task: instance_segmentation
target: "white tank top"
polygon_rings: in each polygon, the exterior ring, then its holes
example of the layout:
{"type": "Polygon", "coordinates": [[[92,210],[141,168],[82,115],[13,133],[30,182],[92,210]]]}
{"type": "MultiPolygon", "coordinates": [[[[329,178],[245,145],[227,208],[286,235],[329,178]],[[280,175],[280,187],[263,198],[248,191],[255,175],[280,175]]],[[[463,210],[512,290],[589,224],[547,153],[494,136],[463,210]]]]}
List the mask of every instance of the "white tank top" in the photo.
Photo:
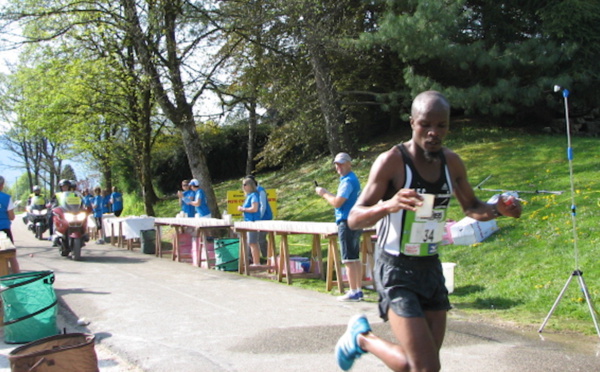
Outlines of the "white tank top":
{"type": "Polygon", "coordinates": [[[429,218],[418,218],[415,212],[403,210],[390,214],[379,221],[377,225],[378,246],[384,249],[389,254],[397,256],[401,253],[410,256],[429,256],[436,255],[444,233],[447,210],[452,193],[452,183],[445,157],[441,154],[441,167],[440,178],[432,183],[425,180],[420,176],[402,144],[397,145],[402,154],[405,165],[405,181],[402,188],[411,188],[422,194],[435,194],[433,213],[429,218]]]}

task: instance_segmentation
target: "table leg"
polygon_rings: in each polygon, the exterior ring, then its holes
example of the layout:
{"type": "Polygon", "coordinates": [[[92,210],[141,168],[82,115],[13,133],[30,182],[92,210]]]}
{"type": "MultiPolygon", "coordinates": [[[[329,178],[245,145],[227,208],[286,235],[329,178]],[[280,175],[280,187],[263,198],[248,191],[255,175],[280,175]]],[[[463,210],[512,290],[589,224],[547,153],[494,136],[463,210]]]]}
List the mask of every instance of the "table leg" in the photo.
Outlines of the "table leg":
{"type": "MultiPolygon", "coordinates": [[[[267,236],[268,238],[267,260],[267,264],[271,266],[277,271],[277,265],[275,251],[275,240],[274,233],[269,231],[267,236]]],[[[270,273],[273,270],[269,270],[270,273]]]]}
{"type": "Polygon", "coordinates": [[[210,269],[214,267],[214,261],[211,262],[208,246],[208,239],[210,231],[208,232],[202,229],[199,229],[199,238],[198,251],[199,249],[198,255],[197,266],[201,268],[203,259],[206,263],[206,268],[210,269]]]}
{"type": "Polygon", "coordinates": [[[114,225],[112,221],[109,221],[110,227],[110,232],[111,236],[110,240],[110,244],[114,246],[115,245],[114,226],[114,225]]]}
{"type": "Polygon", "coordinates": [[[336,279],[338,287],[340,293],[344,293],[344,282],[342,274],[342,271],[337,242],[337,236],[329,236],[328,253],[328,261],[327,280],[326,287],[329,292],[333,287],[333,272],[335,268],[336,279]]]}
{"type": "Polygon", "coordinates": [[[362,265],[361,274],[362,285],[370,285],[373,281],[373,277],[366,281],[367,265],[371,265],[370,270],[371,276],[373,276],[373,247],[371,239],[371,232],[364,232],[361,237],[362,238],[361,247],[361,261],[362,265]]]}
{"type": "Polygon", "coordinates": [[[204,249],[205,242],[206,242],[204,234],[200,228],[196,228],[195,241],[192,242],[192,265],[197,267],[201,267],[202,257],[202,252],[204,249]],[[194,257],[197,258],[194,263],[194,257]]]}
{"type": "Polygon", "coordinates": [[[239,231],[239,267],[238,272],[241,274],[249,275],[249,259],[246,250],[245,246],[246,246],[247,235],[246,231],[239,231]]]}
{"type": "Polygon", "coordinates": [[[123,248],[123,241],[122,226],[122,222],[119,221],[118,224],[118,233],[119,231],[118,240],[118,246],[121,248],[123,248]]]}
{"type": "Polygon", "coordinates": [[[287,234],[283,233],[285,234],[281,234],[280,260],[279,267],[279,276],[278,278],[280,282],[283,274],[283,269],[285,269],[286,275],[286,281],[288,285],[292,285],[292,277],[290,265],[289,248],[287,237],[287,234]]]}
{"type": "Polygon", "coordinates": [[[318,273],[320,279],[323,279],[323,268],[322,257],[321,244],[321,240],[319,235],[314,234],[312,240],[312,252],[310,264],[310,273],[318,273]]]}
{"type": "Polygon", "coordinates": [[[173,226],[174,230],[173,243],[172,255],[172,259],[173,261],[177,260],[178,261],[180,260],[179,243],[179,230],[177,226],[173,226]]]}
{"type": "Polygon", "coordinates": [[[334,254],[332,253],[331,240],[329,239],[328,243],[327,258],[328,256],[327,263],[326,284],[326,291],[330,291],[333,287],[333,281],[334,265],[333,260],[334,262],[334,254]]]}
{"type": "Polygon", "coordinates": [[[162,259],[162,248],[161,229],[161,225],[156,225],[155,247],[155,256],[157,257],[161,257],[162,259]]]}

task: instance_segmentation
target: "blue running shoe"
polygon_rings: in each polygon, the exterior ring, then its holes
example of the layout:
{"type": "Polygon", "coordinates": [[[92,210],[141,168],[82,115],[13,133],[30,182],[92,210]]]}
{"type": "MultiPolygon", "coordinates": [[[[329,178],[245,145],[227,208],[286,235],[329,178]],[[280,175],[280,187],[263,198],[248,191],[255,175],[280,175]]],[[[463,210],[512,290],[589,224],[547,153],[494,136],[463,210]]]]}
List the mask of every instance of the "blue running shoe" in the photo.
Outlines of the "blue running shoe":
{"type": "Polygon", "coordinates": [[[363,299],[363,295],[362,291],[351,293],[349,290],[347,293],[341,296],[337,297],[337,300],[343,302],[357,302],[362,300],[363,299]]]}
{"type": "Polygon", "coordinates": [[[372,331],[366,317],[363,313],[362,315],[357,315],[350,319],[346,332],[341,337],[336,344],[335,351],[337,362],[341,369],[345,371],[349,370],[353,365],[354,361],[366,352],[359,347],[357,339],[358,335],[372,331]]]}

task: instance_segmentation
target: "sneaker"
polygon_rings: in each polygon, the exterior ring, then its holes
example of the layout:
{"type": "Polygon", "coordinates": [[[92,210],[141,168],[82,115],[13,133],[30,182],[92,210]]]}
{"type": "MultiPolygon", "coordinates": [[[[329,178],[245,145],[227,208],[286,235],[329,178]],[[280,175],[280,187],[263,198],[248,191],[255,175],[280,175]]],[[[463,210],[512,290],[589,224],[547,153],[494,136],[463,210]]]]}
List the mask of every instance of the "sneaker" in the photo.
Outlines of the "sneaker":
{"type": "Polygon", "coordinates": [[[337,300],[343,302],[358,302],[362,300],[364,296],[362,291],[358,291],[353,293],[349,292],[341,296],[337,297],[337,300]]]}
{"type": "Polygon", "coordinates": [[[353,365],[354,361],[366,352],[359,347],[357,338],[359,334],[370,332],[371,328],[365,315],[357,315],[350,319],[346,332],[341,337],[336,344],[335,351],[337,362],[340,368],[345,371],[349,370],[353,365]]]}
{"type": "Polygon", "coordinates": [[[101,244],[105,244],[105,243],[103,239],[100,239],[96,241],[96,244],[103,245],[101,244]]]}

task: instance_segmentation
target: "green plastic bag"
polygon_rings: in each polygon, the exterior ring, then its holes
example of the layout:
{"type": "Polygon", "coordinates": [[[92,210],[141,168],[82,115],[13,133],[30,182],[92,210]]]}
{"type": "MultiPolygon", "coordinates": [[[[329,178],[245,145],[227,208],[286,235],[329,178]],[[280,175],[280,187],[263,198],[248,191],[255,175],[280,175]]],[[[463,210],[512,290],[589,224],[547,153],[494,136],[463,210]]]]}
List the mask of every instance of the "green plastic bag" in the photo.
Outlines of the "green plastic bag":
{"type": "Polygon", "coordinates": [[[56,322],[57,311],[57,299],[53,286],[55,274],[51,271],[42,271],[38,272],[32,272],[13,274],[0,277],[0,296],[2,300],[4,314],[3,321],[5,342],[11,344],[27,343],[42,338],[55,335],[59,333],[56,322]]]}
{"type": "Polygon", "coordinates": [[[239,266],[239,239],[235,238],[230,239],[214,239],[215,259],[215,269],[227,271],[237,271],[239,266]]]}

